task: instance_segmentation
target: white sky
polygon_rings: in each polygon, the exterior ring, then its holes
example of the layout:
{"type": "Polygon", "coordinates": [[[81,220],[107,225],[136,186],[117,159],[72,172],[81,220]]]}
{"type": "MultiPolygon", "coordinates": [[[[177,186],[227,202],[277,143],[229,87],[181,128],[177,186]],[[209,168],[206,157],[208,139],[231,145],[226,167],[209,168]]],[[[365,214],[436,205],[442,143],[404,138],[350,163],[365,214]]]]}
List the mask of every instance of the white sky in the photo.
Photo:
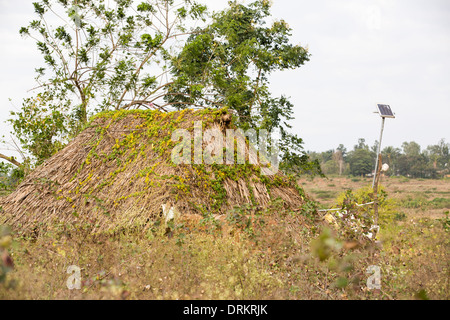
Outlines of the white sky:
{"type": "MultiPolygon", "coordinates": [[[[292,42],[309,47],[312,59],[299,69],[273,74],[271,88],[275,95],[285,94],[295,106],[294,131],[304,139],[306,150],[323,151],[337,147],[341,142],[350,150],[361,136],[371,145],[379,136],[381,120],[374,112],[377,103],[390,104],[396,115],[396,119],[387,119],[382,144],[399,147],[403,141],[417,141],[423,148],[444,138],[450,143],[450,0],[320,0],[316,1],[296,0],[274,0],[272,10],[274,19],[284,19],[292,29],[292,42]]],[[[10,128],[3,122],[9,118],[9,111],[20,108],[22,99],[30,95],[27,91],[34,86],[34,68],[43,65],[42,58],[38,52],[32,39],[24,39],[18,34],[19,29],[35,18],[30,0],[0,0],[0,58],[1,64],[0,91],[0,135],[8,135],[10,128]]],[[[226,0],[204,1],[213,9],[224,8],[226,0]]]]}

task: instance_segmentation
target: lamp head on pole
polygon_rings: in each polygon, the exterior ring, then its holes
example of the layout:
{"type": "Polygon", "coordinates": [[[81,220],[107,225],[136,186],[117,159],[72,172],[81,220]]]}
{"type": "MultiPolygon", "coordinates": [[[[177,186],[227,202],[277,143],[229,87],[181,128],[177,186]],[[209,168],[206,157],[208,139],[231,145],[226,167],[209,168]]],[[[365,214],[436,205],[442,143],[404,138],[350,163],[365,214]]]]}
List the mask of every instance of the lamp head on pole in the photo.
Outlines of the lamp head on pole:
{"type": "Polygon", "coordinates": [[[392,111],[389,105],[383,104],[377,104],[378,111],[379,115],[383,118],[395,118],[395,116],[392,111]]]}

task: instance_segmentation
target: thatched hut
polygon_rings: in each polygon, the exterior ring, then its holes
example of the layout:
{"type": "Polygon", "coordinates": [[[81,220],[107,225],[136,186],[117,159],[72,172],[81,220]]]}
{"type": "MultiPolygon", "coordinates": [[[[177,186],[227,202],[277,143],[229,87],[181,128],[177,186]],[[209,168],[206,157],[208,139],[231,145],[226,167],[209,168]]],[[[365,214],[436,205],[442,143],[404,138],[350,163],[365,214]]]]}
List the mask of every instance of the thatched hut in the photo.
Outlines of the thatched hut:
{"type": "Polygon", "coordinates": [[[174,164],[170,155],[175,143],[171,138],[175,129],[185,129],[192,133],[194,121],[202,121],[204,128],[216,128],[223,131],[233,126],[226,110],[187,110],[165,113],[157,111],[127,111],[105,112],[94,117],[86,128],[64,148],[30,173],[14,192],[0,200],[0,224],[5,223],[22,230],[28,230],[53,223],[87,223],[95,227],[94,231],[111,230],[138,226],[145,228],[149,222],[159,218],[164,214],[176,212],[180,214],[219,215],[224,214],[234,207],[248,204],[257,207],[264,207],[279,197],[287,208],[299,209],[305,198],[296,188],[295,183],[280,172],[274,175],[262,175],[260,166],[248,163],[231,165],[223,164],[174,164]]]}

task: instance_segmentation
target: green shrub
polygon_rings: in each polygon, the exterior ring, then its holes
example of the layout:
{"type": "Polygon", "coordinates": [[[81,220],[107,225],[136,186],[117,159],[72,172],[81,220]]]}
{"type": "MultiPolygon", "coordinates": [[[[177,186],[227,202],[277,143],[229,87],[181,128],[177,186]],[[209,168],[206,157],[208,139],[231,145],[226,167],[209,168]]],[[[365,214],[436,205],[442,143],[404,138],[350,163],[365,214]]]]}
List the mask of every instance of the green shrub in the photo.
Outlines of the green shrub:
{"type": "Polygon", "coordinates": [[[0,284],[6,283],[6,274],[13,270],[13,263],[8,251],[12,241],[10,228],[4,225],[0,225],[0,284]]]}
{"type": "Polygon", "coordinates": [[[421,196],[411,197],[413,196],[408,196],[407,198],[402,201],[402,206],[406,208],[416,209],[420,208],[425,209],[427,206],[428,208],[429,203],[427,199],[421,196]]]}
{"type": "Polygon", "coordinates": [[[432,200],[428,203],[434,208],[441,209],[447,208],[448,209],[450,209],[450,199],[448,198],[436,198],[432,200]]]}
{"type": "Polygon", "coordinates": [[[402,221],[406,219],[406,214],[403,212],[397,212],[399,213],[395,213],[394,217],[392,218],[396,221],[402,221]]]}
{"type": "MultiPolygon", "coordinates": [[[[354,203],[361,204],[369,203],[373,201],[373,190],[371,186],[367,186],[353,191],[349,190],[339,195],[336,200],[338,206],[344,208],[345,206],[355,208],[353,209],[360,208],[361,213],[364,217],[368,215],[372,220],[374,218],[373,213],[374,215],[373,205],[358,206],[354,203]]],[[[380,226],[384,225],[392,221],[398,212],[397,202],[393,199],[388,198],[388,195],[384,187],[380,185],[378,188],[378,210],[379,220],[378,222],[380,226]]]]}
{"type": "Polygon", "coordinates": [[[421,196],[411,197],[413,196],[408,196],[407,198],[402,201],[402,206],[406,208],[418,209],[419,208],[423,210],[430,208],[439,209],[441,209],[450,208],[450,199],[446,198],[436,198],[430,201],[425,198],[426,197],[421,196]]]}
{"type": "Polygon", "coordinates": [[[438,219],[442,224],[443,228],[447,231],[449,231],[450,229],[450,224],[449,211],[446,211],[445,214],[445,218],[438,219]]]}

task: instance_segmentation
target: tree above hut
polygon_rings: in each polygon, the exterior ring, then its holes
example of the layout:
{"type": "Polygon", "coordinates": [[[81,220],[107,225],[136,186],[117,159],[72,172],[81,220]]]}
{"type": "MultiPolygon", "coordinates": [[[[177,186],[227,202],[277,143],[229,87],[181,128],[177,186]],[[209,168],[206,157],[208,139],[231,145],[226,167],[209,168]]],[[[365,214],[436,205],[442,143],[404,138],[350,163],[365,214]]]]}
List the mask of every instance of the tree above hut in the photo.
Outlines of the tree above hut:
{"type": "Polygon", "coordinates": [[[120,0],[106,2],[87,0],[53,2],[43,0],[33,4],[37,18],[21,29],[20,33],[35,40],[38,50],[43,56],[45,65],[36,69],[38,84],[30,98],[25,99],[21,110],[12,114],[11,122],[16,136],[27,155],[34,161],[27,161],[38,165],[57,152],[84,128],[90,116],[102,111],[140,108],[164,111],[178,110],[188,107],[227,107],[236,119],[235,124],[242,128],[279,130],[282,164],[286,170],[318,172],[318,164],[310,162],[302,146],[303,140],[291,133],[289,121],[293,119],[293,106],[285,96],[273,97],[268,90],[269,76],[274,71],[298,68],[310,59],[305,47],[289,43],[291,28],[282,20],[267,24],[270,13],[269,1],[256,1],[246,6],[234,1],[224,10],[210,15],[205,6],[194,1],[157,0],[140,2],[120,0]]]}

